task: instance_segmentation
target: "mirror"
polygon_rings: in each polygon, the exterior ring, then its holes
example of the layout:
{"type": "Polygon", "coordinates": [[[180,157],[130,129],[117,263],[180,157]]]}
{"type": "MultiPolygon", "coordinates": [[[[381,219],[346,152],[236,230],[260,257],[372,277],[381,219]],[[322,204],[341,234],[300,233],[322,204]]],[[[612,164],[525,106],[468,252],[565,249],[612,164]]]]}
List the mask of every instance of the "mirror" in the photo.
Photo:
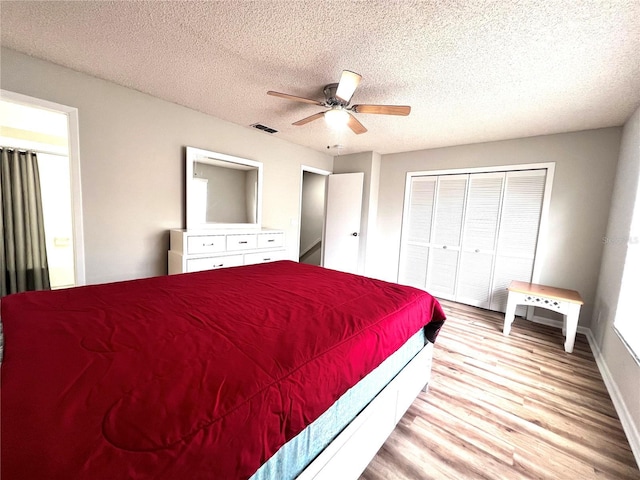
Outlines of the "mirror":
{"type": "Polygon", "coordinates": [[[255,161],[186,146],[186,229],[237,228],[260,228],[261,224],[262,163],[255,161]]]}

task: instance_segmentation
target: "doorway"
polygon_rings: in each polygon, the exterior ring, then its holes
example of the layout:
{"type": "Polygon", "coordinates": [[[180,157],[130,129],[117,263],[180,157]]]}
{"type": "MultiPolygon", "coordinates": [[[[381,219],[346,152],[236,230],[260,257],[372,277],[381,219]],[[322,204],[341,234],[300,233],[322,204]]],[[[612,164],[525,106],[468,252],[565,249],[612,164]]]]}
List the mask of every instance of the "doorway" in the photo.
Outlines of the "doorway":
{"type": "Polygon", "coordinates": [[[81,209],[77,109],[3,90],[0,102],[0,146],[35,152],[38,158],[45,229],[46,247],[51,289],[81,285],[85,283],[81,209]]]}
{"type": "Polygon", "coordinates": [[[301,184],[301,206],[299,240],[299,263],[323,266],[323,253],[322,244],[325,215],[325,206],[326,184],[327,177],[331,172],[303,166],[301,184]]]}

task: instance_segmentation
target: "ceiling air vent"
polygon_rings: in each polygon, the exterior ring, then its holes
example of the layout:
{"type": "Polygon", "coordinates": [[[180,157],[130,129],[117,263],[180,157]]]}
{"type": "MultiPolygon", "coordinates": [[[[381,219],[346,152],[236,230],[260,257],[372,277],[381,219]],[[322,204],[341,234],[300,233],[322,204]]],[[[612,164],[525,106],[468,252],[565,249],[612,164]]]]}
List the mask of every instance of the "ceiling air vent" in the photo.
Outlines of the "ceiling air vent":
{"type": "Polygon", "coordinates": [[[274,129],[256,122],[255,124],[249,125],[252,127],[270,134],[274,134],[279,132],[278,131],[274,129]]]}

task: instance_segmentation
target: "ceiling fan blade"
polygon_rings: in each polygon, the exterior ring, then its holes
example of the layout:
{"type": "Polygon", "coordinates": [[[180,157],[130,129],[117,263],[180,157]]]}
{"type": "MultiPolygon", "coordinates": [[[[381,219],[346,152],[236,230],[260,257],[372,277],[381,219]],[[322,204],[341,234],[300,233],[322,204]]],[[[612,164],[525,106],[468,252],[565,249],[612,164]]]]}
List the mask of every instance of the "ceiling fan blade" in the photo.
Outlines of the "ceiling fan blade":
{"type": "Polygon", "coordinates": [[[324,116],[325,112],[321,112],[302,119],[293,123],[292,125],[299,126],[301,126],[311,122],[324,116]]]}
{"type": "Polygon", "coordinates": [[[335,95],[340,99],[348,103],[353,95],[360,82],[362,77],[357,73],[346,70],[345,69],[342,73],[335,95]]]}
{"type": "Polygon", "coordinates": [[[353,115],[349,113],[349,117],[348,124],[349,128],[356,134],[361,134],[367,132],[367,130],[353,115]]]}
{"type": "Polygon", "coordinates": [[[411,108],[410,106],[384,105],[369,105],[366,104],[362,105],[354,105],[352,108],[353,111],[357,113],[377,114],[392,115],[397,115],[406,116],[410,114],[411,108]]]}
{"type": "Polygon", "coordinates": [[[268,91],[267,94],[273,96],[282,98],[295,101],[321,106],[325,106],[322,102],[315,100],[297,96],[292,95],[273,91],[268,91]]]}

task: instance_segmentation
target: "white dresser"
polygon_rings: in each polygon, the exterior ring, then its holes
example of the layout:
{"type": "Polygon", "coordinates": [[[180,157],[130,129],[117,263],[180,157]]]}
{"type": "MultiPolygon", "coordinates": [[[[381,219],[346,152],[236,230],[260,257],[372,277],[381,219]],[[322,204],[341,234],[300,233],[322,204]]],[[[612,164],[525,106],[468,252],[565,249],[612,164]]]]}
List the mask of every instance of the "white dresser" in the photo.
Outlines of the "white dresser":
{"type": "Polygon", "coordinates": [[[170,250],[168,254],[168,273],[172,274],[192,272],[267,262],[286,259],[284,232],[276,230],[201,230],[174,229],[170,231],[170,250]]]}

